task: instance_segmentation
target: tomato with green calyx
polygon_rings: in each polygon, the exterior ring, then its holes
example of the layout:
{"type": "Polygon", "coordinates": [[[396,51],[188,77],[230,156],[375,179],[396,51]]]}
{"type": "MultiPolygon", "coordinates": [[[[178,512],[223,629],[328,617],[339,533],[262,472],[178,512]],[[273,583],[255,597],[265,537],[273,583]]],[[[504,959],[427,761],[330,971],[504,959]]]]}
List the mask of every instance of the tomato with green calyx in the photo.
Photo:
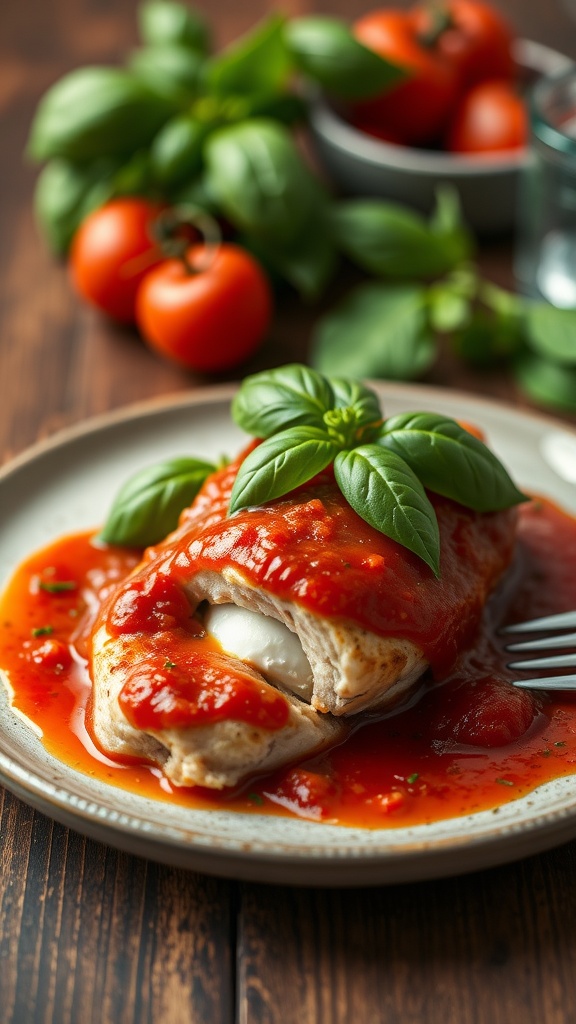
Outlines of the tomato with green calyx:
{"type": "Polygon", "coordinates": [[[353,24],[354,35],[362,44],[407,71],[407,78],[384,93],[353,105],[352,122],[374,125],[371,134],[386,133],[408,145],[426,144],[436,139],[443,130],[456,99],[459,82],[457,70],[440,55],[434,42],[430,44],[421,41],[410,13],[393,9],[379,9],[367,14],[353,24]]]}
{"type": "Polygon", "coordinates": [[[204,243],[189,248],[184,259],[168,259],[148,273],[140,285],[136,303],[137,322],[143,338],[154,351],[186,368],[200,372],[219,372],[238,366],[256,352],[266,335],[272,314],[272,296],[267,278],[259,264],[249,253],[237,246],[225,243],[213,247],[204,243]]]}
{"type": "Polygon", "coordinates": [[[153,235],[153,225],[162,210],[161,206],[141,198],[126,197],[113,200],[88,215],[80,226],[73,239],[70,255],[70,272],[74,287],[84,299],[114,319],[132,324],[135,319],[135,301],[137,290],[146,273],[163,259],[162,252],[153,235]]]}
{"type": "Polygon", "coordinates": [[[420,4],[412,10],[411,15],[416,33],[421,40],[434,39],[435,50],[441,58],[458,70],[462,86],[466,87],[482,81],[494,78],[512,79],[515,74],[515,66],[512,53],[513,31],[505,17],[489,3],[479,0],[440,0],[440,2],[420,4]]]}
{"type": "Polygon", "coordinates": [[[526,145],[528,136],[528,116],[526,104],[512,83],[501,80],[481,82],[473,87],[462,97],[455,111],[446,135],[446,148],[452,153],[477,154],[519,150],[526,145]]]}

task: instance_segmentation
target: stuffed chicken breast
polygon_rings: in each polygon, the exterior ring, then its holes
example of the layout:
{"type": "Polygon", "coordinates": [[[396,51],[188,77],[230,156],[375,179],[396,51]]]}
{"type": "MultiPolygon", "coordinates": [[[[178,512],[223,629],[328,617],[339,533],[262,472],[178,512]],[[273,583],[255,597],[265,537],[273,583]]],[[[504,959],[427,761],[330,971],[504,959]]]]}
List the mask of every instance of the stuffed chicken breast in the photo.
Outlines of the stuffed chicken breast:
{"type": "Polygon", "coordinates": [[[145,757],[157,763],[176,785],[232,786],[251,774],[284,764],[341,740],[353,716],[362,710],[381,711],[404,699],[428,667],[437,675],[450,667],[475,634],[486,599],[509,563],[514,546],[516,511],[475,514],[450,500],[431,496],[441,532],[441,576],[437,579],[423,561],[364,522],[344,500],[329,469],[303,487],[267,505],[227,514],[238,462],[211,476],[190,508],[183,513],[178,529],[163,543],[147,551],[140,567],[112,596],[100,613],[92,638],[92,657],[94,730],[101,745],[112,753],[145,757]]]}

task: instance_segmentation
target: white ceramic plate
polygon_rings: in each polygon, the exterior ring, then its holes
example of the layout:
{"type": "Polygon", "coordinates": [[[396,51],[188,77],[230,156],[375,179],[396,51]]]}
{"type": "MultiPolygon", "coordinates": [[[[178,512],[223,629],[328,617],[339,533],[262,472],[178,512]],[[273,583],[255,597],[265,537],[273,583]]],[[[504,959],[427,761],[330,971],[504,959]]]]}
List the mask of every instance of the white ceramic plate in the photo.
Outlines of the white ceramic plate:
{"type": "MultiPolygon", "coordinates": [[[[486,812],[429,825],[400,829],[362,830],[291,819],[216,811],[196,811],[139,797],[77,773],[48,754],[34,733],[10,711],[2,689],[0,712],[0,782],[28,803],[61,822],[94,838],[139,855],[213,874],[268,882],[311,885],[360,886],[423,879],[474,870],[539,852],[576,836],[576,775],[550,783],[494,812],[486,812]]],[[[0,588],[21,559],[62,533],[100,525],[119,486],[135,470],[170,456],[193,454],[214,457],[238,451],[243,438],[229,418],[230,389],[207,389],[187,397],[148,403],[92,421],[33,448],[0,471],[0,588]]],[[[469,395],[418,386],[378,385],[387,415],[410,410],[434,410],[475,422],[486,431],[488,441],[522,487],[547,495],[576,515],[576,431],[543,417],[523,414],[469,395]]]]}

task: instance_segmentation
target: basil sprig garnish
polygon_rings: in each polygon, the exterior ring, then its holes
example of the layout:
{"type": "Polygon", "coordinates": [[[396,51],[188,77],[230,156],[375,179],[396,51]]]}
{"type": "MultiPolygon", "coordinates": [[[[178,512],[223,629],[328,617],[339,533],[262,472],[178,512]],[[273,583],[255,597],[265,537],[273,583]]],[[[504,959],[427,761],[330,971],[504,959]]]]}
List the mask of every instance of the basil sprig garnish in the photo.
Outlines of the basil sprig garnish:
{"type": "Polygon", "coordinates": [[[181,511],[193,501],[205,480],[217,468],[214,464],[195,458],[182,457],[172,459],[139,471],[126,482],[117,495],[104,526],[99,535],[101,540],[110,544],[139,547],[155,544],[176,528],[181,511]]]}
{"type": "Polygon", "coordinates": [[[452,419],[432,413],[406,413],[384,421],[377,394],[359,382],[327,377],[307,367],[296,364],[246,377],[232,404],[232,415],[239,426],[263,441],[245,459],[238,470],[231,497],[229,513],[270,502],[306,483],[333,462],[336,483],[353,510],[374,528],[421,557],[438,577],[440,570],[440,541],[436,514],[424,488],[450,498],[471,509],[482,512],[501,510],[526,500],[500,462],[486,446],[452,419]]]}

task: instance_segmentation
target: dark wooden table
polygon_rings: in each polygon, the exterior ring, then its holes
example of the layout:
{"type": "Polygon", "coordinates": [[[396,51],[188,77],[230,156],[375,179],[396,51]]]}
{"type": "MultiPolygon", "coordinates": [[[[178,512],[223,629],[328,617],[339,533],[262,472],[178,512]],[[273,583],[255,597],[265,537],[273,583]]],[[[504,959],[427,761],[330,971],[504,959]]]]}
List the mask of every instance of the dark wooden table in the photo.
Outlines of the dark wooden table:
{"type": "MultiPolygon", "coordinates": [[[[512,865],[447,880],[371,890],[340,890],[277,888],[201,876],[122,854],[59,826],[5,792],[0,794],[0,1021],[4,1024],[130,1024],[232,1024],[281,1024],[373,1022],[444,1024],[567,1024],[576,1020],[576,843],[512,865]]],[[[185,391],[206,383],[154,359],[130,332],[110,326],[78,302],[69,288],[65,269],[49,256],[36,231],[31,210],[35,170],[21,156],[36,101],[50,82],[75,65],[117,60],[135,41],[135,0],[32,0],[2,5],[0,13],[0,115],[2,119],[0,217],[0,460],[64,426],[146,397],[185,391]]],[[[559,0],[500,0],[521,33],[576,56],[576,26],[559,0]]],[[[270,341],[259,357],[258,366],[305,358],[313,314],[292,301],[279,310],[270,341]]],[[[205,7],[215,23],[220,44],[232,39],[275,5],[269,0],[223,0],[205,7]]],[[[523,405],[505,375],[473,376],[445,359],[430,377],[434,383],[467,388],[523,405]]],[[[511,286],[511,238],[481,247],[480,262],[495,281],[511,286]]],[[[361,0],[287,0],[282,6],[289,15],[314,10],[353,16],[364,8],[361,0]]]]}

